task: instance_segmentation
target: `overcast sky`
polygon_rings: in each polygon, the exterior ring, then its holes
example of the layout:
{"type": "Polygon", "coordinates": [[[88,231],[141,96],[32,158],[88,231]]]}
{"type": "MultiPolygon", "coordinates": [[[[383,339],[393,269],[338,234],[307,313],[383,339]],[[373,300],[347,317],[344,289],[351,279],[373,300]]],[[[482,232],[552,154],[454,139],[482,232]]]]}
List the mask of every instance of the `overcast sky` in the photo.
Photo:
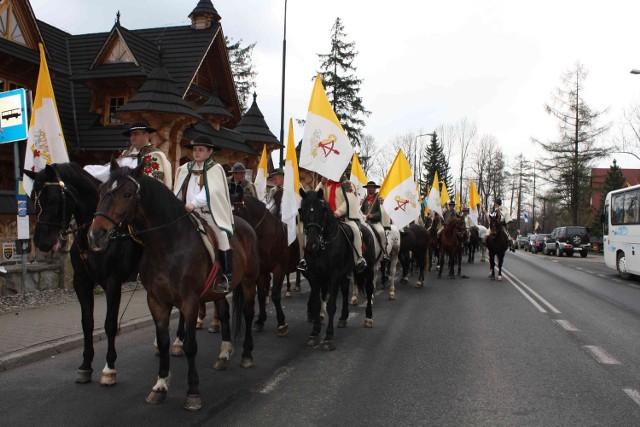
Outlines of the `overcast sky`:
{"type": "MultiPolygon", "coordinates": [[[[620,123],[623,112],[640,99],[640,75],[629,74],[631,69],[640,67],[640,1],[542,0],[531,2],[512,0],[481,0],[433,1],[411,0],[380,1],[374,0],[326,0],[319,2],[287,0],[285,127],[289,118],[305,119],[313,83],[312,78],[319,69],[318,53],[328,53],[330,48],[330,30],[337,17],[341,18],[347,35],[345,41],[355,43],[357,76],[363,80],[361,94],[365,108],[373,113],[366,120],[365,134],[371,134],[378,144],[384,144],[402,134],[431,132],[440,125],[454,123],[465,117],[476,123],[480,135],[492,134],[511,159],[520,153],[532,160],[540,150],[531,143],[532,137],[544,140],[555,137],[557,124],[544,110],[563,73],[574,68],[578,60],[589,72],[585,85],[584,98],[593,110],[610,110],[603,122],[620,123]]],[[[244,44],[257,42],[253,58],[257,73],[258,103],[272,132],[279,138],[280,128],[283,24],[285,0],[213,0],[225,35],[244,44]]],[[[121,24],[129,29],[184,25],[189,24],[188,16],[199,0],[63,0],[30,0],[37,18],[73,34],[108,32],[114,24],[116,12],[121,11],[121,24]]],[[[622,167],[640,168],[640,162],[631,156],[615,155],[622,167]]],[[[295,128],[296,140],[302,137],[302,128],[295,128]]],[[[610,159],[600,165],[609,166],[610,159]]]]}

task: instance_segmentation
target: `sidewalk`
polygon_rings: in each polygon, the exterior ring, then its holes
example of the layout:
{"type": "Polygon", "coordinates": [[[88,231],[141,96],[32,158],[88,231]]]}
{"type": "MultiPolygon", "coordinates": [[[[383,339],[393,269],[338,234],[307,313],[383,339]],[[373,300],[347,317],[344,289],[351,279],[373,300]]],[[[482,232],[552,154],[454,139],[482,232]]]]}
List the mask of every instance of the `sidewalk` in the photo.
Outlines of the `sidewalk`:
{"type": "MultiPolygon", "coordinates": [[[[66,303],[26,309],[16,312],[0,314],[0,372],[24,365],[83,346],[83,340],[80,309],[80,305],[77,300],[66,303]]],[[[122,295],[119,318],[121,333],[152,325],[152,319],[147,305],[145,289],[141,286],[134,291],[124,291],[122,295]]],[[[103,327],[106,313],[106,299],[104,295],[94,296],[94,341],[106,340],[106,334],[103,327]]],[[[175,309],[171,316],[177,316],[175,309]]]]}

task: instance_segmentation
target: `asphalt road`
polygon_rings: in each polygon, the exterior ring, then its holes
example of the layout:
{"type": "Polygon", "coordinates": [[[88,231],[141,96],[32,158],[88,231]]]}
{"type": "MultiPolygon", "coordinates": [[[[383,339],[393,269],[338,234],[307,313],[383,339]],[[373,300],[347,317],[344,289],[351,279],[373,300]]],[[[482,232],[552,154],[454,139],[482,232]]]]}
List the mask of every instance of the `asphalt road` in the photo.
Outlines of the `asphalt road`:
{"type": "MultiPolygon", "coordinates": [[[[428,273],[425,289],[414,289],[411,283],[399,285],[397,301],[388,301],[386,291],[378,292],[374,305],[374,328],[363,329],[364,307],[354,307],[347,328],[336,330],[337,350],[330,352],[305,347],[311,325],[306,322],[307,287],[283,304],[291,332],[285,338],[276,337],[273,310],[269,314],[266,331],[254,336],[254,368],[240,369],[240,343],[236,348],[230,368],[222,373],[211,368],[220,347],[219,335],[198,331],[199,352],[197,359],[204,408],[194,414],[181,409],[186,390],[186,360],[171,358],[173,379],[167,401],[154,407],[144,401],[156,378],[158,361],[151,348],[153,329],[147,328],[118,336],[118,384],[107,389],[95,383],[80,386],[72,382],[80,359],[80,349],[0,374],[0,425],[148,426],[185,425],[264,426],[585,426],[640,425],[640,288],[637,282],[621,280],[601,263],[602,257],[561,258],[518,252],[506,256],[504,281],[488,281],[486,263],[463,264],[463,272],[469,279],[435,279],[436,273],[428,273]]],[[[96,360],[104,360],[105,343],[96,343],[96,360]]]]}

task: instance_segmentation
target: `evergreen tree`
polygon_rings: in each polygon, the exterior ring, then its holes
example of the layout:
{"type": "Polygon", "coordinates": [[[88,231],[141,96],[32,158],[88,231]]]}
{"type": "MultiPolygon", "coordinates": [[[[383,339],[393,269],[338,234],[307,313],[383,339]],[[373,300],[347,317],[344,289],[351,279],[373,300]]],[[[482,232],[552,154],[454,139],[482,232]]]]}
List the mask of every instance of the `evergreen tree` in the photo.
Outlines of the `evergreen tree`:
{"type": "Polygon", "coordinates": [[[568,217],[563,219],[571,224],[580,225],[579,220],[588,213],[585,208],[585,198],[590,192],[590,167],[594,161],[607,155],[606,149],[598,147],[596,143],[601,135],[607,130],[609,126],[598,126],[596,122],[605,113],[592,110],[583,99],[583,83],[587,75],[585,68],[578,62],[576,69],[565,74],[562,79],[563,87],[558,88],[552,104],[546,106],[547,113],[559,120],[559,137],[557,141],[538,142],[550,155],[542,163],[542,168],[560,196],[561,205],[568,213],[568,217]]]}
{"type": "Polygon", "coordinates": [[[357,55],[354,42],[344,42],[346,35],[341,19],[337,18],[331,30],[331,49],[329,54],[317,54],[322,61],[320,72],[327,96],[339,121],[353,145],[359,146],[363,136],[364,121],[361,117],[371,114],[363,106],[362,99],[359,95],[360,85],[364,82],[355,76],[356,69],[352,63],[357,55]]]}
{"type": "Polygon", "coordinates": [[[430,144],[426,147],[424,155],[425,160],[422,165],[424,170],[423,175],[420,180],[421,194],[426,195],[429,190],[431,189],[436,171],[438,172],[438,176],[439,182],[444,182],[449,191],[453,188],[449,165],[442,146],[439,141],[436,133],[434,132],[431,138],[430,144]]]}
{"type": "Polygon", "coordinates": [[[245,112],[248,107],[248,101],[252,92],[256,86],[255,79],[258,73],[253,69],[252,56],[253,50],[256,44],[255,42],[246,46],[241,46],[242,39],[234,43],[230,39],[225,36],[225,42],[236,89],[241,112],[245,112]]]}
{"type": "Polygon", "coordinates": [[[613,163],[610,167],[605,178],[602,190],[602,195],[600,205],[598,211],[595,212],[594,218],[591,229],[591,235],[596,236],[602,236],[602,230],[603,224],[602,219],[603,205],[607,194],[611,191],[623,188],[626,186],[626,180],[621,169],[617,164],[616,160],[614,159],[613,163]]]}

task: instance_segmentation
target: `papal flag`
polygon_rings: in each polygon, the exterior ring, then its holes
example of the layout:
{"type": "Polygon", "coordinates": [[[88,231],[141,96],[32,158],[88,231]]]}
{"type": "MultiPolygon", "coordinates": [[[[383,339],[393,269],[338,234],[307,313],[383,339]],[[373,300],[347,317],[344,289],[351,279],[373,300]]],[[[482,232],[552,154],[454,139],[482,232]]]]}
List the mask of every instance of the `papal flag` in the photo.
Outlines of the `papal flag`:
{"type": "Polygon", "coordinates": [[[288,244],[290,245],[296,239],[296,218],[301,203],[299,174],[293,132],[293,123],[291,118],[289,124],[289,130],[287,151],[284,170],[284,174],[283,191],[281,205],[281,214],[282,222],[287,225],[287,230],[288,244]]]}
{"type": "Polygon", "coordinates": [[[353,155],[352,161],[350,178],[349,179],[356,188],[356,191],[359,197],[359,200],[364,200],[367,194],[367,191],[365,187],[368,181],[368,179],[360,163],[356,152],[353,155]]]}
{"type": "Polygon", "coordinates": [[[441,203],[440,198],[439,184],[437,170],[434,175],[433,185],[428,195],[427,200],[427,208],[432,212],[437,212],[442,217],[442,207],[441,203]]]}
{"type": "Polygon", "coordinates": [[[383,206],[395,225],[400,229],[419,217],[420,211],[420,204],[413,175],[408,160],[400,149],[379,191],[380,197],[384,200],[383,206]]]}
{"type": "Polygon", "coordinates": [[[462,211],[461,210],[461,200],[460,195],[456,190],[455,195],[455,210],[458,212],[462,211]]]}
{"type": "Polygon", "coordinates": [[[267,157],[266,144],[263,148],[261,157],[256,173],[254,184],[256,189],[257,197],[261,201],[265,202],[267,179],[268,174],[267,169],[267,157]]]}
{"type": "Polygon", "coordinates": [[[300,162],[300,167],[313,171],[333,181],[339,182],[341,177],[353,155],[353,148],[337,117],[330,104],[323,87],[320,74],[318,73],[314,85],[308,111],[301,145],[300,162]]]}
{"type": "MultiPolygon", "coordinates": [[[[39,43],[40,57],[40,66],[29,129],[24,162],[24,169],[36,172],[42,170],[47,164],[69,162],[66,146],[58,114],[52,85],[48,69],[43,45],[39,43]]],[[[32,193],[33,181],[24,174],[23,183],[27,196],[32,193]]]]}
{"type": "Polygon", "coordinates": [[[470,187],[469,192],[469,197],[470,211],[469,215],[474,224],[478,226],[478,220],[479,212],[478,210],[481,203],[481,199],[474,183],[472,179],[470,179],[469,182],[470,187]]]}
{"type": "Polygon", "coordinates": [[[446,184],[443,180],[440,195],[440,204],[443,206],[447,204],[450,199],[446,185],[446,184]]]}

